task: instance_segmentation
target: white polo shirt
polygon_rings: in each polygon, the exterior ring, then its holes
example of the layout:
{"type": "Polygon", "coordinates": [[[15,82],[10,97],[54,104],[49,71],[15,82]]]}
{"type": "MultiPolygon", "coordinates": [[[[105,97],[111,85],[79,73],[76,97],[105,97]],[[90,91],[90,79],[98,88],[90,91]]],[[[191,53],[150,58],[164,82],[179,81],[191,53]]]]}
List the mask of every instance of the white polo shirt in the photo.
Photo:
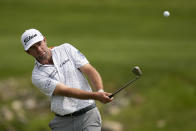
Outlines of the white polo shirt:
{"type": "Polygon", "coordinates": [[[72,88],[76,88],[84,90],[90,92],[92,92],[91,88],[86,79],[79,69],[82,66],[89,63],[85,56],[78,50],[74,47],[71,45],[67,43],[66,43],[51,49],[52,53],[52,57],[54,65],[43,65],[36,61],[35,64],[32,74],[32,82],[35,86],[39,88],[41,92],[43,92],[45,95],[50,96],[51,104],[51,110],[55,113],[61,115],[69,114],[70,113],[74,112],[94,103],[94,100],[83,100],[57,95],[53,95],[53,92],[56,86],[59,82],[63,83],[69,87],[72,88]]]}

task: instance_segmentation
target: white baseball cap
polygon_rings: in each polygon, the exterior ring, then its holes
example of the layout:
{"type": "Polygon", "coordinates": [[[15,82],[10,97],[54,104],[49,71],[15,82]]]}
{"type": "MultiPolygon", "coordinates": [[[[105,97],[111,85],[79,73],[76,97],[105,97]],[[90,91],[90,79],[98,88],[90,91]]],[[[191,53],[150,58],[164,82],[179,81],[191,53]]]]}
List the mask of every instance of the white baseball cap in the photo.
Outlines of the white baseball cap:
{"type": "Polygon", "coordinates": [[[22,43],[24,47],[24,50],[27,51],[31,46],[40,41],[44,40],[44,38],[40,31],[39,31],[35,29],[30,29],[28,30],[27,30],[22,34],[21,39],[22,43]]]}

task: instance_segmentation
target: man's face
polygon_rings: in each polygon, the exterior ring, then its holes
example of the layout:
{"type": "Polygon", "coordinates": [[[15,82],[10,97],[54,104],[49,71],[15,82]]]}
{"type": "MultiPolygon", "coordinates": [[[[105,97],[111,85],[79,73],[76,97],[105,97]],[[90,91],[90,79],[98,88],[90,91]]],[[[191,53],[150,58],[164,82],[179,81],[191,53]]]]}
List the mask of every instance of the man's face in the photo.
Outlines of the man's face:
{"type": "Polygon", "coordinates": [[[26,52],[31,55],[39,61],[41,61],[45,60],[49,58],[49,53],[50,49],[48,48],[46,43],[46,39],[44,37],[44,40],[36,43],[30,47],[28,51],[26,52]]]}

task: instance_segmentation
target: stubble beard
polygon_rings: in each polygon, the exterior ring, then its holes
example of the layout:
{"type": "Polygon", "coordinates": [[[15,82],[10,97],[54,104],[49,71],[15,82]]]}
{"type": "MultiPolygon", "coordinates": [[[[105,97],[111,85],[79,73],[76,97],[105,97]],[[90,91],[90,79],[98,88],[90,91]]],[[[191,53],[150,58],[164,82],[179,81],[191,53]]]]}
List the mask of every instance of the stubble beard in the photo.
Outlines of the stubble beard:
{"type": "Polygon", "coordinates": [[[37,57],[38,61],[43,64],[49,64],[51,60],[50,60],[52,57],[50,50],[51,49],[48,49],[46,50],[44,55],[41,55],[37,57]]]}

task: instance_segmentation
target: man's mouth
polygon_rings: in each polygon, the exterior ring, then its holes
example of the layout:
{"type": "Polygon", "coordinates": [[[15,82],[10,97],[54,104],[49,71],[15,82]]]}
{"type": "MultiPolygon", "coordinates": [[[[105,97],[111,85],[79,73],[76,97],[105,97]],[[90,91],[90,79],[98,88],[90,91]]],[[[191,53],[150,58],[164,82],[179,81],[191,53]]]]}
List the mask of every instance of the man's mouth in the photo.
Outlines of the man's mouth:
{"type": "Polygon", "coordinates": [[[44,56],[46,53],[47,52],[42,52],[38,55],[40,56],[44,56]]]}

